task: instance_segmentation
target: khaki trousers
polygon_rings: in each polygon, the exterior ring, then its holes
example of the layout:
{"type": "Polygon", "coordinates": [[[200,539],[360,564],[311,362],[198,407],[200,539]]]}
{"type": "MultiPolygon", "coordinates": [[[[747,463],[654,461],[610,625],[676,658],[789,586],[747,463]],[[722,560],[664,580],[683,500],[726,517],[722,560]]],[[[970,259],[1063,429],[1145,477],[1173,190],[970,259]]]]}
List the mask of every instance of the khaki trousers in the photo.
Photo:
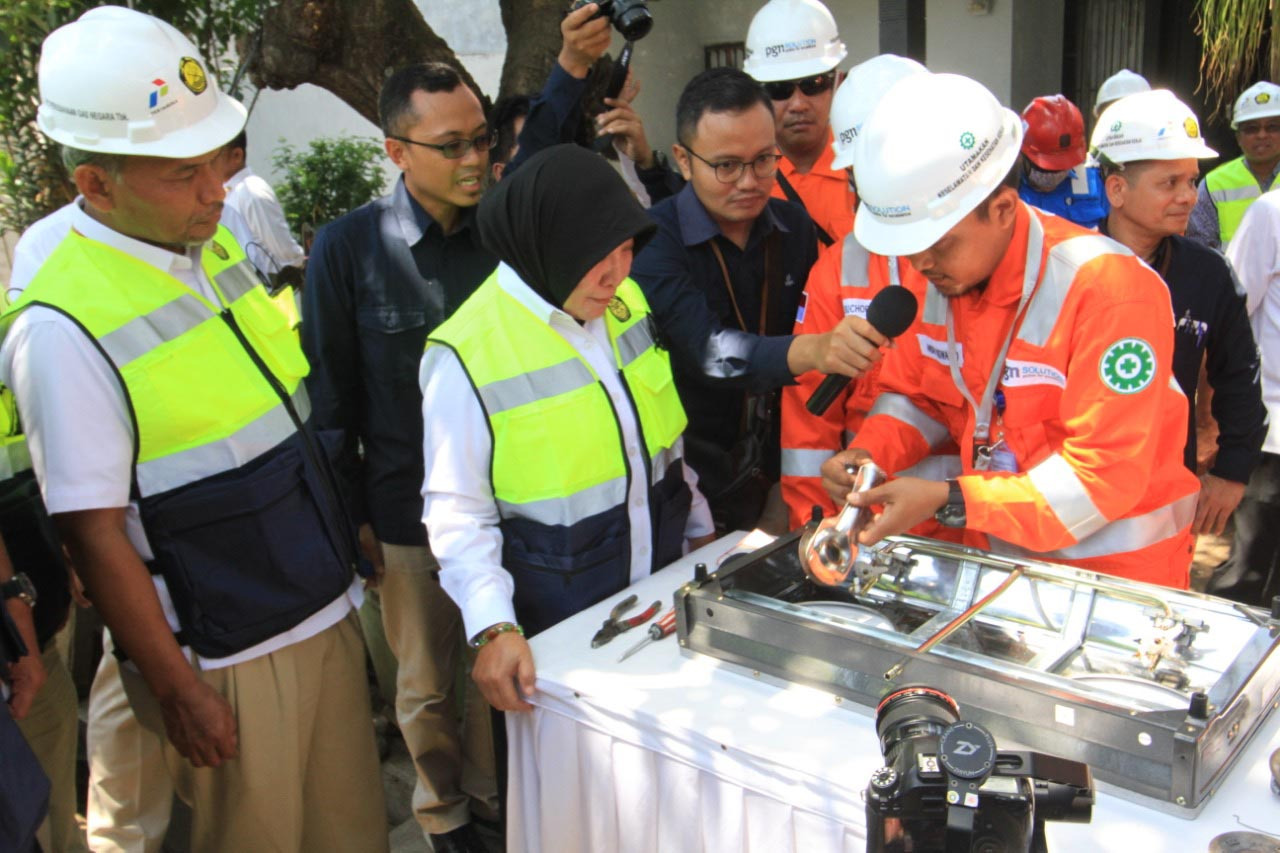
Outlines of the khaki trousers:
{"type": "Polygon", "coordinates": [[[498,805],[494,768],[492,730],[489,707],[461,667],[466,657],[466,645],[460,611],[440,585],[437,577],[438,565],[427,548],[382,544],[385,573],[379,589],[386,640],[397,660],[396,697],[397,721],[418,773],[412,802],[415,816],[426,833],[442,834],[470,822],[469,798],[476,801],[476,811],[485,817],[496,817],[498,805]]]}
{"type": "Polygon", "coordinates": [[[18,722],[18,726],[51,783],[49,814],[36,835],[45,853],[69,853],[86,850],[85,838],[77,822],[76,764],[78,737],[78,701],[73,681],[55,642],[50,642],[41,659],[48,676],[26,718],[18,722]]]}
{"type": "Polygon", "coordinates": [[[336,625],[315,636],[265,656],[230,667],[200,672],[201,678],[227,698],[237,717],[239,757],[218,768],[194,768],[165,738],[161,709],[140,675],[127,666],[120,670],[125,692],[143,730],[162,741],[163,758],[177,793],[192,809],[191,850],[195,853],[222,851],[384,853],[388,848],[386,816],[366,683],[363,645],[356,616],[353,612],[336,625]]]}
{"type": "Polygon", "coordinates": [[[121,677],[121,666],[114,654],[109,632],[104,631],[102,656],[90,691],[87,733],[87,747],[90,775],[86,817],[89,846],[96,853],[160,853],[169,824],[174,790],[164,758],[165,735],[143,729],[129,702],[121,677]]]}

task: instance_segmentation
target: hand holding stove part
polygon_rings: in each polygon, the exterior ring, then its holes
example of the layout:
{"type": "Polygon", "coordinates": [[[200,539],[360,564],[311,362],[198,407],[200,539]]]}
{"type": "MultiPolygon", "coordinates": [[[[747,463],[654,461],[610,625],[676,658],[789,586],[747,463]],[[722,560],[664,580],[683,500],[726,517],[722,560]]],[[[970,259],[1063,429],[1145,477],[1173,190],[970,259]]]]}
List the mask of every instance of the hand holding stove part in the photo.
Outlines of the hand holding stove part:
{"type": "Polygon", "coordinates": [[[637,604],[637,595],[632,594],[624,599],[612,608],[609,618],[605,620],[591,641],[592,648],[598,648],[608,643],[618,635],[642,624],[653,618],[658,612],[661,606],[661,601],[655,601],[644,611],[636,616],[626,619],[622,618],[625,613],[637,604]]]}
{"type": "MultiPolygon", "coordinates": [[[[908,567],[911,562],[892,553],[892,544],[884,548],[862,546],[857,541],[858,534],[872,519],[871,509],[846,504],[836,517],[821,520],[815,529],[805,533],[799,542],[800,562],[808,576],[817,583],[827,586],[840,586],[851,582],[851,575],[866,588],[887,571],[908,567]]],[[[855,469],[848,465],[845,470],[854,477],[853,492],[865,492],[880,484],[885,477],[875,463],[867,462],[855,469]]]]}

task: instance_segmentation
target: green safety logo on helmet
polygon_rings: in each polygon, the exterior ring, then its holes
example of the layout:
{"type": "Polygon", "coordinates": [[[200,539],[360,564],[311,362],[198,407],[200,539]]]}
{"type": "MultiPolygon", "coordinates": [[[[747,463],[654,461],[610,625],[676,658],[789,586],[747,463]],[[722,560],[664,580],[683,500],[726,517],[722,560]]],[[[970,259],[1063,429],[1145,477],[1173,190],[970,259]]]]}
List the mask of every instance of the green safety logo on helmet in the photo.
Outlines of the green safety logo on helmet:
{"type": "Polygon", "coordinates": [[[964,150],[972,149],[976,141],[974,134],[970,132],[964,132],[960,137],[960,144],[964,150]]]}
{"type": "Polygon", "coordinates": [[[1122,127],[1122,121],[1117,121],[1112,124],[1110,128],[1110,132],[1114,133],[1120,131],[1122,127]]]}
{"type": "Polygon", "coordinates": [[[1101,358],[1099,366],[1100,375],[1105,385],[1112,390],[1125,395],[1140,392],[1150,385],[1156,373],[1156,358],[1153,350],[1147,342],[1138,338],[1128,338],[1118,341],[1108,348],[1101,358]]]}

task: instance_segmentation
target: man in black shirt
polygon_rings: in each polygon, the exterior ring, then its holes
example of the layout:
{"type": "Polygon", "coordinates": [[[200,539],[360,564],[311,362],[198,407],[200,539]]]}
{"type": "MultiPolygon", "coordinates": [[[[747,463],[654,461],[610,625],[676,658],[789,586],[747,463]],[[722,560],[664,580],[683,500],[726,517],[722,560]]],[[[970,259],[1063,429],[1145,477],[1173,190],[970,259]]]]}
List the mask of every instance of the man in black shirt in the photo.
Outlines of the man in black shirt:
{"type": "MultiPolygon", "coordinates": [[[[403,174],[390,195],[358,208],[321,230],[311,253],[303,299],[302,343],[313,369],[307,381],[316,427],[343,431],[341,468],[360,529],[361,546],[375,570],[386,638],[397,660],[396,717],[419,774],[413,798],[414,813],[438,853],[484,850],[470,822],[469,800],[483,816],[492,817],[497,804],[488,709],[477,693],[456,696],[457,670],[466,643],[458,609],[440,587],[422,521],[422,416],[417,374],[427,335],[450,315],[496,268],[497,259],[478,244],[473,227],[474,211],[486,184],[491,136],[480,101],[449,66],[433,63],[400,69],[385,81],[378,106],[388,155],[403,174]],[[459,730],[458,717],[465,704],[466,728],[459,730]]],[[[563,22],[564,45],[542,94],[531,103],[509,171],[542,146],[559,142],[578,106],[591,65],[610,45],[609,19],[592,20],[595,5],[572,12],[563,22]]]]}
{"type": "Polygon", "coordinates": [[[790,336],[809,270],[817,256],[816,231],[802,207],[771,197],[778,160],[771,100],[757,82],[738,70],[719,67],[699,74],[687,85],[677,104],[677,142],[672,153],[687,186],[648,210],[659,230],[633,262],[632,276],[644,290],[673,361],[674,377],[690,422],[685,434],[686,458],[697,473],[719,529],[751,528],[760,517],[769,487],[778,482],[779,452],[777,390],[807,369],[856,376],[881,357],[876,348],[887,341],[860,317],[849,317],[830,334],[790,336]]]}
{"type": "Polygon", "coordinates": [[[1203,143],[1194,114],[1166,90],[1139,93],[1117,101],[1100,118],[1093,138],[1111,208],[1102,230],[1141,257],[1160,274],[1170,289],[1175,323],[1174,376],[1189,400],[1188,431],[1184,460],[1189,470],[1197,470],[1195,403],[1201,361],[1205,361],[1209,383],[1213,390],[1212,411],[1220,427],[1217,456],[1209,472],[1203,475],[1192,532],[1220,535],[1228,518],[1239,503],[1267,432],[1267,414],[1261,398],[1259,357],[1246,310],[1245,295],[1228,262],[1221,255],[1183,236],[1195,199],[1199,160],[1217,155],[1203,143]]]}

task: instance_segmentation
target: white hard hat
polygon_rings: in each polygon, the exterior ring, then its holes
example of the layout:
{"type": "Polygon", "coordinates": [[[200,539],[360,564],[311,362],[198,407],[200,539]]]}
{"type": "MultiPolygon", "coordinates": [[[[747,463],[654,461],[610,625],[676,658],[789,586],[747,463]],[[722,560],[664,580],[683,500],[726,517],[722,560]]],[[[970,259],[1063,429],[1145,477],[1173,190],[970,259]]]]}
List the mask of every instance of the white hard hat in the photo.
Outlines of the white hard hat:
{"type": "Polygon", "coordinates": [[[837,67],[847,54],[846,47],[839,37],[835,21],[829,10],[819,0],[769,0],[752,19],[746,40],[744,70],[759,82],[791,80],[825,73],[837,67]]]}
{"type": "Polygon", "coordinates": [[[855,238],[871,252],[891,256],[911,255],[934,244],[997,188],[1018,159],[1023,130],[1019,114],[1001,106],[993,94],[979,82],[956,74],[915,74],[894,83],[864,123],[855,143],[854,165],[861,202],[855,221],[855,238]]]}
{"type": "Polygon", "coordinates": [[[1148,81],[1140,75],[1127,69],[1121,69],[1102,83],[1097,93],[1094,110],[1095,118],[1110,103],[1126,96],[1142,92],[1149,91],[1151,87],[1148,81]]]}
{"type": "Polygon", "coordinates": [[[1241,94],[1235,103],[1231,127],[1235,130],[1240,122],[1280,115],[1280,87],[1270,82],[1261,81],[1252,85],[1241,94]]]}
{"type": "Polygon", "coordinates": [[[1201,159],[1216,157],[1218,153],[1205,144],[1198,121],[1193,111],[1168,90],[1153,90],[1127,96],[1111,104],[1101,115],[1092,135],[1091,146],[1099,158],[1119,164],[1147,160],[1176,160],[1192,158],[1201,159]]]}
{"type": "Polygon", "coordinates": [[[77,20],[55,30],[44,40],[38,73],[41,102],[36,116],[40,131],[56,142],[79,149],[110,154],[141,155],[175,158],[193,157],[216,149],[235,137],[245,125],[247,112],[241,103],[222,93],[193,43],[172,26],[148,15],[119,6],[102,6],[89,10],[77,20]]]}
{"type": "Polygon", "coordinates": [[[833,99],[830,114],[830,122],[833,132],[832,146],[834,153],[832,168],[840,169],[852,166],[854,142],[865,120],[891,86],[899,80],[912,74],[927,73],[926,67],[914,60],[891,54],[883,54],[865,61],[851,69],[833,99]]]}

